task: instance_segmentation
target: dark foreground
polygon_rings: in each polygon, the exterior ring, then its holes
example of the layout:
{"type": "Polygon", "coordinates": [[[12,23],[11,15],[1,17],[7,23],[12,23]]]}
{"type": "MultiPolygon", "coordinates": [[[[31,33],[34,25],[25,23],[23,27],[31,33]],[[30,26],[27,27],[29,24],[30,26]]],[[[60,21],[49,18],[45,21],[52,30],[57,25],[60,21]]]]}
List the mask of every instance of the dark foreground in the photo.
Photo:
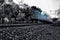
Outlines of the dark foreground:
{"type": "Polygon", "coordinates": [[[60,27],[58,26],[52,26],[48,24],[44,24],[42,25],[37,25],[33,26],[35,25],[27,26],[23,26],[25,27],[21,26],[22,27],[18,26],[20,27],[10,27],[0,28],[0,40],[60,40],[60,27]]]}

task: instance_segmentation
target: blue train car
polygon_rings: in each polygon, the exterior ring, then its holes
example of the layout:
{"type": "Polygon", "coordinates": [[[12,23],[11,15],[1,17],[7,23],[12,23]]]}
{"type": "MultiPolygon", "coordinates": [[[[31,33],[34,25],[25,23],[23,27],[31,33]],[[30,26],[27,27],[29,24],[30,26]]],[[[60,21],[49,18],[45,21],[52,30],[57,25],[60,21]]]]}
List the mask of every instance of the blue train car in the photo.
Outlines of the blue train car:
{"type": "Polygon", "coordinates": [[[52,19],[51,21],[50,17],[47,12],[43,11],[39,8],[37,8],[34,6],[32,7],[33,11],[33,15],[32,16],[33,20],[37,19],[35,20],[46,23],[52,23],[52,19]]]}
{"type": "Polygon", "coordinates": [[[47,16],[49,15],[43,12],[43,15],[42,12],[38,11],[40,10],[35,10],[34,13],[33,17],[37,19],[43,20],[47,20],[49,16],[47,16]]]}
{"type": "Polygon", "coordinates": [[[34,7],[36,6],[32,6],[32,8],[34,11],[33,12],[33,16],[32,17],[36,19],[45,20],[47,20],[49,16],[46,12],[44,12],[39,8],[34,7]]]}

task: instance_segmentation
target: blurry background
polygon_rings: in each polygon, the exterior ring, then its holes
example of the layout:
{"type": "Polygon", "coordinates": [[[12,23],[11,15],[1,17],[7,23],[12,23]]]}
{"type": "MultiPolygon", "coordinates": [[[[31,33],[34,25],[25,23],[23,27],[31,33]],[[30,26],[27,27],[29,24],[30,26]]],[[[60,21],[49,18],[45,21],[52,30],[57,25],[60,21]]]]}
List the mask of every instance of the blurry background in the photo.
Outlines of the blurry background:
{"type": "MultiPolygon", "coordinates": [[[[57,17],[58,17],[56,14],[56,10],[59,8],[60,4],[59,5],[60,1],[60,0],[22,0],[23,2],[24,3],[28,4],[30,6],[36,6],[42,9],[42,10],[47,12],[52,18],[57,17]]],[[[15,0],[13,1],[17,4],[19,4],[19,3],[21,0],[15,0]]]]}

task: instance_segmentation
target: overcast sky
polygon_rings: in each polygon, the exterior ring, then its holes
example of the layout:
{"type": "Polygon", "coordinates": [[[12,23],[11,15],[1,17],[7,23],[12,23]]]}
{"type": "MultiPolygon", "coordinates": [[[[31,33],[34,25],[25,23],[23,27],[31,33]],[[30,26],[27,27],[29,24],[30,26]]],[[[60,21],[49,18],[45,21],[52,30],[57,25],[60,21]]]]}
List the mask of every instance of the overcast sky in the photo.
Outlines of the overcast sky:
{"type": "MultiPolygon", "coordinates": [[[[39,7],[43,10],[49,10],[53,9],[52,2],[51,0],[29,0],[31,1],[27,0],[24,0],[24,3],[29,4],[27,5],[34,6],[32,5],[39,7]]],[[[15,3],[16,1],[17,5],[20,0],[14,0],[15,3]]]]}

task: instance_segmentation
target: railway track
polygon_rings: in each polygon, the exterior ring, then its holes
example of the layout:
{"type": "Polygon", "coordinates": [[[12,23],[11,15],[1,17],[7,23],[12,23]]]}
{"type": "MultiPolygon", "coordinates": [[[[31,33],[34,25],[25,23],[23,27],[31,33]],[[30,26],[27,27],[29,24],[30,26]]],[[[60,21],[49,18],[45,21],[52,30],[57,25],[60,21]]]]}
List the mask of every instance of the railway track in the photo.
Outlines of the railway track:
{"type": "Polygon", "coordinates": [[[21,24],[0,24],[0,28],[7,27],[19,27],[30,26],[42,25],[43,25],[43,24],[31,23],[25,23],[21,24]]]}

